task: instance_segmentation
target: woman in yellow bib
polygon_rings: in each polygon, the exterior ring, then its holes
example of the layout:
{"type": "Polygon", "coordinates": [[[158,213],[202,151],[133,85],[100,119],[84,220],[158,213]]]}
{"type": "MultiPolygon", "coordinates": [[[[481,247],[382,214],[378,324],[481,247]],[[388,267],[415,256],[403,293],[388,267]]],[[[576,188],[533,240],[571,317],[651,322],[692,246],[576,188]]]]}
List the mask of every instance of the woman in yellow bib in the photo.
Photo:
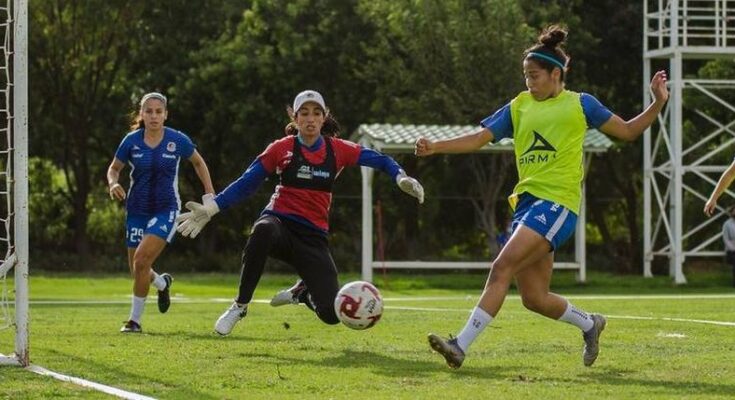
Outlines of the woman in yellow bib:
{"type": "Polygon", "coordinates": [[[665,71],[657,71],[650,84],[654,102],[636,117],[626,121],[615,115],[589,94],[570,91],[563,88],[569,57],[560,47],[566,39],[567,31],[559,26],[550,26],[541,33],[537,43],[524,52],[523,71],[528,90],[521,93],[497,112],[483,120],[475,133],[453,139],[434,142],[425,138],[418,138],[415,150],[417,157],[440,153],[467,153],[504,138],[513,138],[519,181],[509,199],[514,212],[511,237],[494,261],[482,295],[464,327],[456,337],[447,339],[430,333],[428,340],[432,348],[443,356],[450,367],[459,369],[471,344],[498,313],[506,296],[511,280],[515,278],[525,307],[539,314],[577,326],[584,334],[583,364],[587,366],[594,364],[599,352],[599,337],[607,322],[602,315],[590,314],[575,307],[564,298],[549,291],[555,249],[573,234],[581,199],[581,184],[584,176],[582,162],[584,136],[588,127],[593,127],[612,137],[628,141],[634,140],[652,124],[668,99],[665,71]]]}

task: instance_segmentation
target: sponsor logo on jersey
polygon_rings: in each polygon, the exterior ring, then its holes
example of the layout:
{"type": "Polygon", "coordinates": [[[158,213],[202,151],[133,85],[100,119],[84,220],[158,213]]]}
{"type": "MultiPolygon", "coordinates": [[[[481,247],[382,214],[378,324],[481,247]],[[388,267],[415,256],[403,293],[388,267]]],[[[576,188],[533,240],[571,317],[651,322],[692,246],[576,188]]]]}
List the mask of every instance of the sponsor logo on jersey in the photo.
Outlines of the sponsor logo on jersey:
{"type": "Polygon", "coordinates": [[[304,179],[312,179],[312,172],[310,166],[304,165],[302,165],[297,172],[297,178],[304,179]]]}
{"type": "Polygon", "coordinates": [[[169,152],[172,152],[176,151],[176,143],[174,142],[168,142],[166,147],[169,152]]]}
{"type": "Polygon", "coordinates": [[[530,147],[523,153],[521,155],[519,159],[519,164],[526,164],[545,163],[556,156],[556,150],[541,134],[534,130],[534,139],[530,147]],[[537,152],[551,152],[554,154],[543,153],[535,153],[537,152]],[[528,154],[533,152],[536,154],[528,154]]]}
{"type": "Polygon", "coordinates": [[[143,157],[143,153],[133,153],[132,156],[132,158],[141,158],[143,157]]]}
{"type": "Polygon", "coordinates": [[[177,156],[172,154],[163,153],[162,156],[162,158],[175,159],[177,158],[177,156]]]}
{"type": "Polygon", "coordinates": [[[306,179],[320,178],[327,179],[330,177],[330,172],[322,170],[313,169],[307,165],[302,165],[297,172],[297,178],[306,179]]]}
{"type": "Polygon", "coordinates": [[[157,218],[155,217],[148,221],[147,228],[151,228],[153,226],[157,223],[157,218]]]}

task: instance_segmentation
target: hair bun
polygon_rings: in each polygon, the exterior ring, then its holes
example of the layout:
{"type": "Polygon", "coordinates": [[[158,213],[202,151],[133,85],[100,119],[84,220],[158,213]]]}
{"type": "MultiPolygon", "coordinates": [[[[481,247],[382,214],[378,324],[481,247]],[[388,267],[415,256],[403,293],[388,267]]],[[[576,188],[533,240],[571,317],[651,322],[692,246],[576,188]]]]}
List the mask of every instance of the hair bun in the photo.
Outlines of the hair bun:
{"type": "Polygon", "coordinates": [[[544,46],[552,49],[556,48],[566,40],[568,34],[567,30],[558,25],[552,25],[546,28],[545,28],[538,38],[539,43],[543,44],[544,46]]]}

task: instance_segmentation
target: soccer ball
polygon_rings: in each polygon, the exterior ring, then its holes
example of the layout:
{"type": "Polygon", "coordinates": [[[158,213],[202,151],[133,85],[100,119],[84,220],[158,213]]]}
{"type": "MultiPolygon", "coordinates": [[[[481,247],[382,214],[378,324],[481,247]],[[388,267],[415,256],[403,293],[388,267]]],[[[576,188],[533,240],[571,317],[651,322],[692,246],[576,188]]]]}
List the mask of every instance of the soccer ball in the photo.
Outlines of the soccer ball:
{"type": "Polygon", "coordinates": [[[380,293],[376,287],[369,282],[363,281],[355,281],[346,284],[340,289],[335,299],[334,305],[336,314],[343,324],[352,329],[361,330],[369,328],[375,325],[381,319],[383,308],[383,302],[380,293]]]}

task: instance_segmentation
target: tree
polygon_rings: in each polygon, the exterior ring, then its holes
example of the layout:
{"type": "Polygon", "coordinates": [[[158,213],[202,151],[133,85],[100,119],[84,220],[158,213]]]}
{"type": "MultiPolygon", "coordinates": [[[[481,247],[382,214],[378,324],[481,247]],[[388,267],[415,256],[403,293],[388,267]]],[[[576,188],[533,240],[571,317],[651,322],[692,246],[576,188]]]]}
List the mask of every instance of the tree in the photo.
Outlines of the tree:
{"type": "Polygon", "coordinates": [[[110,7],[108,1],[95,1],[81,2],[57,0],[52,2],[35,2],[30,4],[31,33],[30,46],[34,55],[29,66],[31,89],[31,131],[31,153],[51,160],[63,170],[66,180],[64,196],[72,210],[73,243],[81,256],[88,253],[87,226],[87,197],[104,163],[109,162],[102,154],[109,154],[112,141],[106,133],[121,130],[122,122],[114,108],[120,109],[125,97],[125,60],[131,57],[134,49],[129,40],[137,28],[135,21],[140,20],[143,8],[133,2],[117,2],[117,7],[110,7]],[[109,120],[100,116],[118,116],[109,120]]]}
{"type": "Polygon", "coordinates": [[[144,1],[99,0],[77,1],[54,0],[30,3],[29,13],[32,26],[30,40],[32,58],[29,67],[31,104],[31,154],[50,160],[63,171],[66,181],[63,192],[66,203],[56,207],[70,207],[72,237],[67,244],[72,245],[82,257],[90,251],[87,227],[89,214],[88,201],[94,185],[105,184],[104,172],[118,143],[127,128],[128,111],[135,111],[134,101],[140,94],[153,88],[165,90],[188,64],[188,56],[194,44],[201,43],[219,31],[222,20],[231,15],[233,9],[222,5],[235,2],[222,0],[171,1],[161,6],[144,1]],[[207,13],[212,19],[196,18],[192,8],[207,13]],[[163,40],[164,36],[176,40],[163,40]]]}
{"type": "MultiPolygon", "coordinates": [[[[531,31],[524,21],[522,11],[515,1],[497,0],[469,1],[452,0],[398,1],[361,1],[361,10],[367,19],[375,22],[376,38],[365,50],[366,56],[358,74],[377,89],[371,105],[373,112],[371,120],[381,122],[435,124],[462,124],[475,123],[508,101],[523,88],[521,69],[522,50],[527,47],[531,31]]],[[[419,175],[427,178],[424,183],[434,196],[457,194],[468,196],[475,213],[476,226],[485,233],[487,243],[493,254],[497,254],[496,234],[499,228],[497,206],[507,190],[506,183],[512,171],[513,159],[507,154],[461,157],[459,168],[447,168],[435,163],[419,163],[419,175]]],[[[406,243],[398,242],[403,247],[417,247],[412,241],[426,241],[416,220],[406,219],[406,243]]],[[[442,226],[452,225],[451,217],[441,210],[432,215],[429,210],[422,210],[423,217],[442,226]]]]}
{"type": "MultiPolygon", "coordinates": [[[[185,125],[202,134],[201,149],[219,149],[208,160],[218,190],[242,174],[252,160],[272,141],[283,136],[288,119],[286,109],[297,93],[305,89],[316,89],[324,95],[328,106],[344,128],[341,136],[348,136],[356,126],[367,118],[372,89],[355,77],[356,66],[363,60],[361,43],[370,43],[372,27],[356,14],[355,1],[336,0],[310,1],[277,0],[273,1],[256,0],[244,11],[242,21],[226,30],[217,42],[199,51],[195,57],[195,67],[181,77],[174,90],[186,115],[185,125]]],[[[231,211],[229,220],[221,222],[216,234],[223,244],[239,242],[249,230],[248,224],[265,205],[270,194],[264,187],[249,201],[231,211]]],[[[333,225],[346,230],[357,226],[352,215],[338,210],[332,214],[333,225]]],[[[341,178],[336,188],[336,198],[347,192],[359,193],[359,179],[341,178]]],[[[342,239],[359,244],[359,236],[333,236],[333,241],[342,239]]],[[[345,243],[345,247],[353,247],[355,243],[345,243]]],[[[273,182],[268,182],[263,186],[272,187],[273,182]]]]}

